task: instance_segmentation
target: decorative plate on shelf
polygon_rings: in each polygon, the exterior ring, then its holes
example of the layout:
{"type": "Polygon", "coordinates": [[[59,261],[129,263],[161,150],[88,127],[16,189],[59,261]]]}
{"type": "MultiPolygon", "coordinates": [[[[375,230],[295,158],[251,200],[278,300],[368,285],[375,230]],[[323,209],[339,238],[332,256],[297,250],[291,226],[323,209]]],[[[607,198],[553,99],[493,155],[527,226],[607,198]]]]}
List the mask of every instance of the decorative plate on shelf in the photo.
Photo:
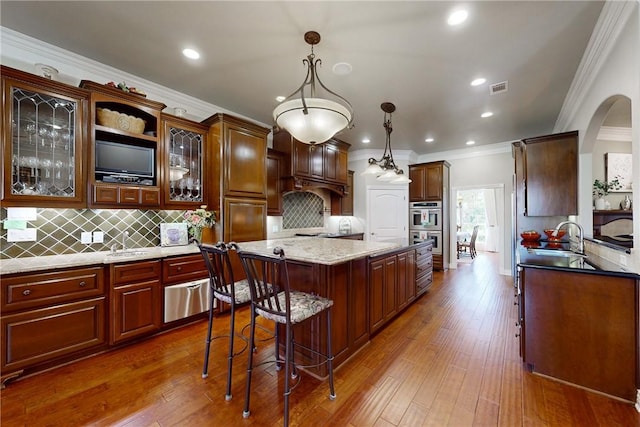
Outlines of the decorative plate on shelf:
{"type": "Polygon", "coordinates": [[[160,223],[160,240],[161,246],[179,246],[188,244],[188,229],[186,223],[160,223]]]}

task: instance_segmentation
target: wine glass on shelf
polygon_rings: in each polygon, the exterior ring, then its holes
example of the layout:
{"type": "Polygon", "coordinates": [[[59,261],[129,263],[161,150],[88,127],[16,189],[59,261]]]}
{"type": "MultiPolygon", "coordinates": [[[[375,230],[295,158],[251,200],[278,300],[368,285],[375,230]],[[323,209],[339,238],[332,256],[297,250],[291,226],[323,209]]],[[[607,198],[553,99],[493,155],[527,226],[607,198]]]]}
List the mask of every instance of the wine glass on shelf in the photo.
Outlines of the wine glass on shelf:
{"type": "Polygon", "coordinates": [[[47,138],[51,136],[50,131],[48,130],[44,127],[40,127],[38,130],[38,134],[41,138],[41,146],[44,147],[45,145],[45,138],[47,138]]]}
{"type": "Polygon", "coordinates": [[[56,171],[55,178],[57,179],[61,179],[61,173],[63,166],[64,168],[64,164],[61,160],[57,160],[56,162],[55,160],[55,167],[56,171]]]}
{"type": "Polygon", "coordinates": [[[195,201],[199,200],[200,192],[200,180],[198,179],[194,179],[191,191],[192,199],[195,201]]]}
{"type": "Polygon", "coordinates": [[[180,179],[178,183],[178,187],[180,192],[178,199],[180,200],[184,200],[186,196],[185,190],[186,184],[185,179],[180,179]]]}
{"type": "Polygon", "coordinates": [[[41,165],[45,170],[45,178],[50,178],[51,176],[51,171],[52,163],[51,159],[44,159],[40,161],[41,165]]]}
{"type": "Polygon", "coordinates": [[[193,178],[190,177],[185,179],[186,183],[187,192],[185,198],[187,200],[191,200],[192,196],[193,184],[193,178]]]}
{"type": "Polygon", "coordinates": [[[36,131],[36,124],[31,122],[26,124],[24,129],[25,133],[29,136],[29,143],[33,145],[33,135],[35,135],[36,131]]]}

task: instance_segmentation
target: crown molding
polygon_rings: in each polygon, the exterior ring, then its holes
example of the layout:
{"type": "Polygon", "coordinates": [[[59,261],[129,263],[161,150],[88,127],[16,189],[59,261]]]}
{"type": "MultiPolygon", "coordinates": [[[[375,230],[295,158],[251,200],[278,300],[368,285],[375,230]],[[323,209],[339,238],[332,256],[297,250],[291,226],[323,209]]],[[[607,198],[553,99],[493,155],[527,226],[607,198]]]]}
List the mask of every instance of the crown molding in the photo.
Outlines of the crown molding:
{"type": "Polygon", "coordinates": [[[46,63],[59,70],[59,81],[71,85],[78,86],[81,80],[90,80],[98,82],[104,82],[113,81],[117,82],[126,81],[128,85],[144,89],[149,99],[159,101],[168,106],[164,111],[173,114],[173,107],[184,107],[187,111],[186,118],[196,121],[200,121],[216,113],[228,113],[271,129],[271,124],[262,123],[224,108],[181,93],[172,89],[91,59],[4,27],[0,26],[0,38],[1,44],[0,55],[1,63],[26,72],[34,73],[34,63],[46,63]]]}
{"type": "Polygon", "coordinates": [[[560,132],[566,129],[574,118],[600,70],[606,62],[618,39],[634,9],[637,5],[638,1],[606,1],[597,22],[584,53],[555,124],[554,132],[560,132]]]}
{"type": "Polygon", "coordinates": [[[632,128],[628,127],[619,127],[601,126],[598,134],[596,138],[597,140],[606,141],[617,141],[632,142],[632,128]]]}
{"type": "MultiPolygon", "coordinates": [[[[433,161],[452,160],[508,153],[511,154],[511,145],[513,141],[509,141],[499,143],[489,144],[482,146],[451,150],[419,155],[411,150],[393,150],[394,160],[403,160],[413,163],[419,163],[433,161]]],[[[382,156],[384,150],[361,149],[359,150],[349,151],[349,162],[355,161],[367,160],[372,157],[376,159],[382,156]]]]}

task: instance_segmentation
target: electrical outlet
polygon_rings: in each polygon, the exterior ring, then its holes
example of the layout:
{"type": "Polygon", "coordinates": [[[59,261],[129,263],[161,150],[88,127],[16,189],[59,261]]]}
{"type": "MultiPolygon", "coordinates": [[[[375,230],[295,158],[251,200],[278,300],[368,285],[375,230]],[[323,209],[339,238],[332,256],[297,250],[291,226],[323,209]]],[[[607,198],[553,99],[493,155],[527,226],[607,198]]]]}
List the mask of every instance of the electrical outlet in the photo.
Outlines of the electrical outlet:
{"type": "Polygon", "coordinates": [[[104,232],[100,231],[94,231],[93,234],[93,243],[103,243],[104,241],[104,232]]]}
{"type": "Polygon", "coordinates": [[[279,230],[279,229],[278,225],[273,225],[272,228],[272,232],[278,232],[279,230]]]}
{"type": "Polygon", "coordinates": [[[92,233],[90,232],[81,232],[81,243],[86,244],[91,244],[92,242],[92,233]]]}
{"type": "Polygon", "coordinates": [[[620,265],[625,266],[627,266],[627,260],[625,255],[620,254],[619,257],[619,261],[620,265]]]}

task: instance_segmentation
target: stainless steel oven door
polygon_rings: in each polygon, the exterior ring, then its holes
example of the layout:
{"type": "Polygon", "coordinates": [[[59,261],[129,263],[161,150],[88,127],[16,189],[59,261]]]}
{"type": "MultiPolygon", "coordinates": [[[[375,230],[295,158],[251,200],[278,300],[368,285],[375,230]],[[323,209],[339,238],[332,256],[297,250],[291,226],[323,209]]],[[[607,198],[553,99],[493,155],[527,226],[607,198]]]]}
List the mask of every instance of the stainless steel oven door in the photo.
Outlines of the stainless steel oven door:
{"type": "Polygon", "coordinates": [[[413,202],[410,206],[410,228],[413,229],[425,230],[432,229],[441,229],[441,217],[442,213],[441,202],[413,202]]]}
{"type": "Polygon", "coordinates": [[[421,231],[411,230],[411,243],[413,244],[422,242],[428,240],[432,240],[433,246],[433,254],[442,255],[442,232],[438,231],[421,231]]]}

